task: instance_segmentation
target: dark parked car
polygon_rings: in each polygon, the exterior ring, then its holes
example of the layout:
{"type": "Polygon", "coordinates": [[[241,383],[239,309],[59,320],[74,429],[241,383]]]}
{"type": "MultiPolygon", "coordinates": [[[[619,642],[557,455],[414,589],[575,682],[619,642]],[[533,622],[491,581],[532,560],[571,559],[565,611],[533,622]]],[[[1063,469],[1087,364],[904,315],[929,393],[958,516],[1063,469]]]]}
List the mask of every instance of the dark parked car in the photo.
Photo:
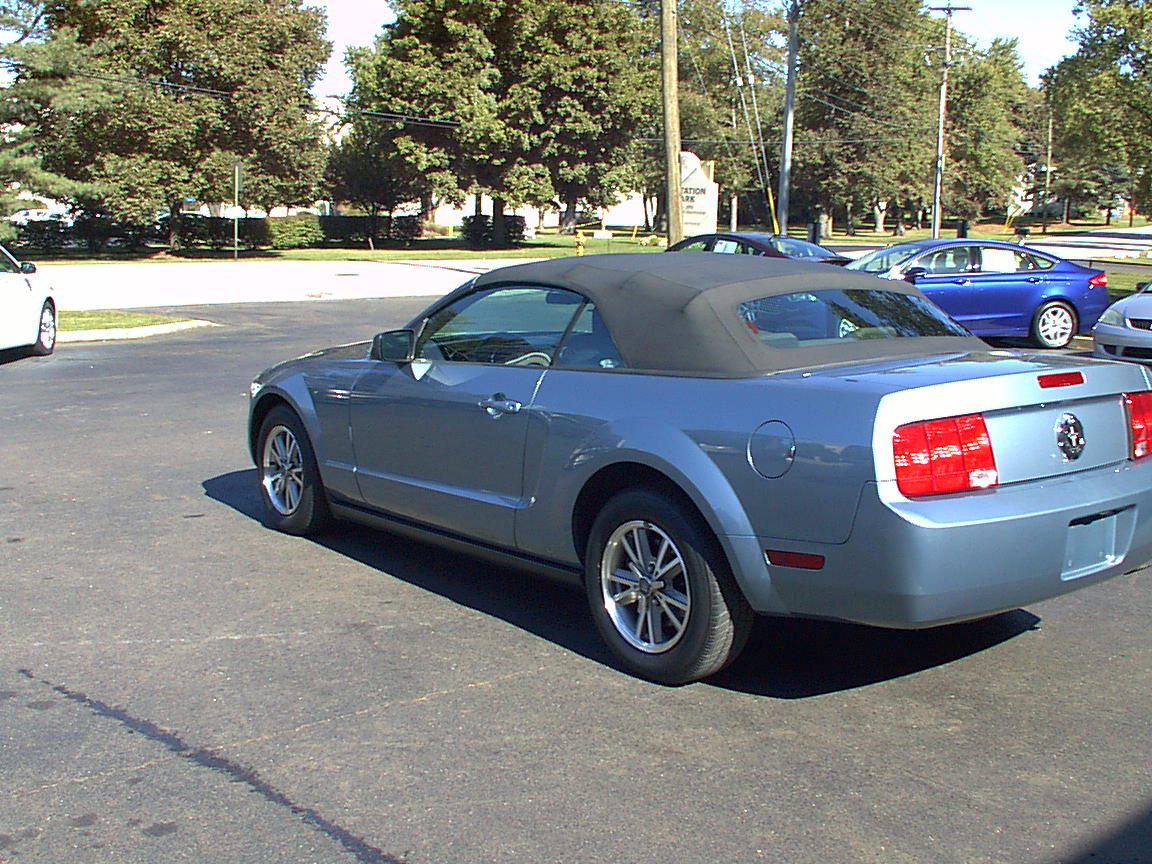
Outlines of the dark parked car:
{"type": "Polygon", "coordinates": [[[1003,242],[974,240],[922,240],[891,246],[868,254],[847,265],[847,269],[910,282],[972,332],[982,337],[1026,337],[1042,348],[1063,348],[1079,333],[1088,333],[1109,303],[1106,273],[1085,267],[1037,250],[1003,242]]]}
{"type": "Polygon", "coordinates": [[[699,235],[685,239],[669,248],[668,252],[706,252],[760,256],[842,265],[849,263],[852,259],[815,244],[782,235],[754,232],[726,233],[699,235]]]}
{"type": "Polygon", "coordinates": [[[572,257],[493,270],[438,301],[406,328],[285,362],[262,373],[252,382],[248,438],[269,525],[291,534],[317,533],[333,516],[468,548],[517,566],[545,569],[583,583],[597,629],[623,667],[658,682],[681,683],[710,675],[741,651],[755,613],[822,617],[910,629],[980,617],[1070,591],[1140,567],[1152,554],[1152,394],[1140,366],[1068,356],[991,351],[905,282],[888,282],[830,267],[774,259],[687,254],[572,257]]]}

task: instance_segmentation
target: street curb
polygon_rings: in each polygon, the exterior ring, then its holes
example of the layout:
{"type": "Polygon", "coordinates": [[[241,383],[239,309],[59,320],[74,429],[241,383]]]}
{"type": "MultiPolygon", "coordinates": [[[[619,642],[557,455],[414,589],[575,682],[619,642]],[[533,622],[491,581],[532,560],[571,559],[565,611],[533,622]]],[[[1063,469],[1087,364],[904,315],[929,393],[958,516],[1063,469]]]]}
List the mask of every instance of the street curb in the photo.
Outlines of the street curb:
{"type": "Polygon", "coordinates": [[[60,343],[73,343],[140,339],[198,328],[221,326],[212,322],[198,319],[193,319],[169,323],[126,328],[109,328],[58,332],[56,340],[60,343]]]}

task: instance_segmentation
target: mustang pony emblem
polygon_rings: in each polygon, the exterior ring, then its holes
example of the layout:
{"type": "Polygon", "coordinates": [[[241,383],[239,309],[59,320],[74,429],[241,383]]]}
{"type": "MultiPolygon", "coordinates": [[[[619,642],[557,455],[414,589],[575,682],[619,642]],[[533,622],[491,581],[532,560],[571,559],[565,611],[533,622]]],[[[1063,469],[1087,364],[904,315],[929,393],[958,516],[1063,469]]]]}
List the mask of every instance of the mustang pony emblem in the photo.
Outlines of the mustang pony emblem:
{"type": "Polygon", "coordinates": [[[1060,418],[1056,426],[1056,443],[1065,460],[1069,462],[1074,461],[1082,455],[1086,445],[1086,440],[1083,426],[1081,422],[1074,414],[1066,412],[1060,418]]]}

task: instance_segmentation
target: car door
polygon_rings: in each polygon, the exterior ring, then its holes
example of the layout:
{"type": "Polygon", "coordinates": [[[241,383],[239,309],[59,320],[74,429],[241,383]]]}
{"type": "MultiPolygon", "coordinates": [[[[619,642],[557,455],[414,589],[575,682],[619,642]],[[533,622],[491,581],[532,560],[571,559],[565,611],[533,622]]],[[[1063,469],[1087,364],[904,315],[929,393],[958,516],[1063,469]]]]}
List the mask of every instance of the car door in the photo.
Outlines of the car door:
{"type": "Polygon", "coordinates": [[[360,494],[367,505],[408,519],[504,546],[513,547],[515,514],[524,504],[524,448],[532,402],[539,382],[581,301],[577,295],[554,288],[512,285],[484,290],[460,297],[430,315],[417,338],[414,362],[399,365],[381,362],[360,377],[350,395],[350,427],[360,494]]]}
{"type": "Polygon", "coordinates": [[[21,271],[19,264],[4,252],[0,257],[0,349],[33,344],[38,334],[41,298],[35,294],[28,278],[21,271]]]}
{"type": "Polygon", "coordinates": [[[982,333],[988,335],[1025,335],[1029,332],[1033,316],[1045,287],[1045,279],[1043,271],[1030,269],[1027,255],[1020,250],[1003,246],[980,246],[979,268],[971,274],[972,283],[978,293],[980,308],[979,326],[982,333]]]}
{"type": "Polygon", "coordinates": [[[922,272],[914,278],[914,285],[959,322],[974,332],[982,331],[984,315],[979,282],[973,278],[974,272],[979,266],[979,250],[974,246],[964,245],[930,249],[906,264],[903,268],[905,272],[920,267],[922,272]]]}

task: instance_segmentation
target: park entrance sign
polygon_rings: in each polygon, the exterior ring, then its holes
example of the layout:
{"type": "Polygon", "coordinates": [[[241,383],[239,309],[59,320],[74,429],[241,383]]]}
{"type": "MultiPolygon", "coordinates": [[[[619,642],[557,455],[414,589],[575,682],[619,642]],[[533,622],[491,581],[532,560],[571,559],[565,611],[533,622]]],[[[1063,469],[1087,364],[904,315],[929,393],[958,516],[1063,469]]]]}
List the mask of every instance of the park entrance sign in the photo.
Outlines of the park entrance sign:
{"type": "Polygon", "coordinates": [[[718,184],[713,181],[715,162],[702,162],[695,153],[683,151],[679,154],[682,182],[682,206],[683,229],[685,236],[712,233],[717,231],[718,205],[718,184]]]}

